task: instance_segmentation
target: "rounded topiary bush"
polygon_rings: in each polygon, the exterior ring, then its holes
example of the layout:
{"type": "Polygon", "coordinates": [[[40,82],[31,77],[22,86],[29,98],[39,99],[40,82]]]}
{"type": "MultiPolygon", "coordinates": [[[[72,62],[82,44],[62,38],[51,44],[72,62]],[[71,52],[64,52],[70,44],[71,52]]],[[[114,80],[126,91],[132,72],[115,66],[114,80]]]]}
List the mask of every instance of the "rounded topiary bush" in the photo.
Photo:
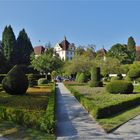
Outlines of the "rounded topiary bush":
{"type": "Polygon", "coordinates": [[[28,88],[28,79],[25,74],[22,70],[18,65],[16,65],[7,73],[6,77],[2,80],[2,86],[5,91],[10,94],[15,95],[21,95],[25,93],[26,93],[26,91],[28,88]]]}
{"type": "Polygon", "coordinates": [[[45,78],[40,78],[38,81],[38,85],[48,84],[48,80],[45,78]]]}
{"type": "Polygon", "coordinates": [[[111,82],[106,86],[106,90],[111,93],[116,94],[120,93],[123,94],[128,94],[132,93],[134,88],[132,83],[131,82],[123,81],[122,81],[118,80],[120,81],[115,81],[111,82]]]}
{"type": "Polygon", "coordinates": [[[85,73],[81,73],[78,78],[78,82],[80,83],[84,83],[86,81],[86,77],[85,73]]]}

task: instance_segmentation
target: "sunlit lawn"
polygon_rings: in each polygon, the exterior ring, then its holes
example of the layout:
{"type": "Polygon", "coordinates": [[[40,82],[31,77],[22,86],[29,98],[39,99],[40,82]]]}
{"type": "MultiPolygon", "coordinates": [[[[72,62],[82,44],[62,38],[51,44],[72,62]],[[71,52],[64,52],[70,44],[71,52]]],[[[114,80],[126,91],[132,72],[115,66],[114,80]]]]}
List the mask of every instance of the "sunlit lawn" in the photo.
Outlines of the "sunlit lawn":
{"type": "MultiPolygon", "coordinates": [[[[45,111],[47,107],[48,103],[48,97],[50,94],[52,90],[52,83],[51,85],[43,86],[39,86],[28,88],[27,93],[27,94],[20,96],[22,95],[10,95],[4,92],[0,85],[0,106],[24,109],[29,110],[33,110],[41,113],[41,111],[45,111]]],[[[8,138],[10,140],[18,140],[22,139],[27,140],[54,140],[55,138],[54,134],[51,135],[44,132],[38,131],[34,129],[30,129],[26,127],[18,125],[14,123],[8,121],[2,120],[0,120],[0,135],[1,135],[8,138]]]]}
{"type": "MultiPolygon", "coordinates": [[[[92,101],[93,107],[93,108],[95,107],[99,108],[98,107],[110,106],[108,105],[115,104],[120,102],[127,101],[128,99],[135,98],[140,98],[140,85],[134,86],[134,94],[111,94],[106,91],[105,87],[98,87],[92,88],[87,85],[83,85],[79,86],[72,84],[71,87],[73,88],[81,94],[82,94],[92,101]]],[[[136,106],[136,107],[131,108],[127,110],[111,116],[106,118],[100,119],[96,119],[99,124],[104,128],[106,132],[110,132],[118,127],[124,123],[138,115],[140,115],[140,106],[136,106]]]]}

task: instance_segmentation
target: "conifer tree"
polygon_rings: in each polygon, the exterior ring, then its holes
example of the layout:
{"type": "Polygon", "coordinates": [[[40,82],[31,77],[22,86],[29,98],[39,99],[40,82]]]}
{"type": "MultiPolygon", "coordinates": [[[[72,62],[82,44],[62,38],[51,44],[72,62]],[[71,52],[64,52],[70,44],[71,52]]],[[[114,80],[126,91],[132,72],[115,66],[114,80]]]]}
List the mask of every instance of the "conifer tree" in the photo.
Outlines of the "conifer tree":
{"type": "Polygon", "coordinates": [[[135,61],[136,55],[136,45],[135,41],[133,37],[129,37],[128,40],[127,47],[129,55],[130,60],[131,58],[131,63],[133,63],[134,59],[135,61]]]}
{"type": "Polygon", "coordinates": [[[24,29],[20,31],[17,39],[17,43],[18,57],[18,61],[19,59],[18,64],[28,64],[26,65],[30,64],[30,56],[32,52],[33,54],[33,48],[30,40],[26,32],[25,33],[25,29],[24,29]]]}
{"type": "Polygon", "coordinates": [[[16,50],[16,39],[12,28],[10,24],[8,27],[6,26],[3,32],[2,37],[2,46],[3,54],[7,61],[10,66],[12,66],[17,62],[15,62],[16,60],[16,55],[15,57],[16,52],[15,54],[16,50]]]}

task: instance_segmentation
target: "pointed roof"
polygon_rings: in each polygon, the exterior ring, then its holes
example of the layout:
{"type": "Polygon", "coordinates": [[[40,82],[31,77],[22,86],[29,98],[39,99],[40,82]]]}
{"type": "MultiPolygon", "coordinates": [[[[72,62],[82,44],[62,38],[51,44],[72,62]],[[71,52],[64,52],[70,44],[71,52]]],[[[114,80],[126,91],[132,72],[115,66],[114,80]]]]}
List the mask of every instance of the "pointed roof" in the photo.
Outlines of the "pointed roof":
{"type": "Polygon", "coordinates": [[[105,48],[104,50],[104,47],[97,52],[99,52],[103,54],[104,56],[107,52],[105,48]]]}
{"type": "Polygon", "coordinates": [[[70,43],[67,41],[66,36],[65,36],[63,41],[60,43],[59,42],[60,47],[64,50],[68,50],[70,43]]]}
{"type": "Polygon", "coordinates": [[[34,51],[35,55],[42,55],[40,54],[44,53],[45,49],[43,46],[36,46],[35,48],[34,46],[34,51]]]}

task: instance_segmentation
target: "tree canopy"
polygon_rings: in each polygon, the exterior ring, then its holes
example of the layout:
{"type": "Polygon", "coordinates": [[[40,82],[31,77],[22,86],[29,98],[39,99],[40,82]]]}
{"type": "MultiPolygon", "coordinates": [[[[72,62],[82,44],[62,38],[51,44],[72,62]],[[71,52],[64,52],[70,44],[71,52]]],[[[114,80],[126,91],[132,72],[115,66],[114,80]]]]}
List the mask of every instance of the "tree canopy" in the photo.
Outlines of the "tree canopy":
{"type": "Polygon", "coordinates": [[[3,54],[9,64],[10,65],[14,65],[16,63],[16,59],[17,59],[15,55],[16,51],[16,39],[12,28],[9,24],[8,28],[7,25],[4,29],[2,36],[2,46],[3,54]]]}
{"type": "Polygon", "coordinates": [[[52,71],[57,70],[63,66],[63,61],[59,58],[57,56],[53,56],[50,52],[48,54],[47,50],[45,53],[37,57],[34,56],[36,55],[32,55],[31,60],[31,64],[34,68],[35,69],[38,71],[42,73],[45,73],[46,74],[50,72],[51,73],[52,71]]]}
{"type": "Polygon", "coordinates": [[[19,61],[18,60],[18,64],[28,64],[26,65],[30,64],[30,56],[33,52],[33,48],[30,40],[26,32],[25,33],[25,29],[24,29],[20,31],[17,39],[17,57],[19,61]]]}

